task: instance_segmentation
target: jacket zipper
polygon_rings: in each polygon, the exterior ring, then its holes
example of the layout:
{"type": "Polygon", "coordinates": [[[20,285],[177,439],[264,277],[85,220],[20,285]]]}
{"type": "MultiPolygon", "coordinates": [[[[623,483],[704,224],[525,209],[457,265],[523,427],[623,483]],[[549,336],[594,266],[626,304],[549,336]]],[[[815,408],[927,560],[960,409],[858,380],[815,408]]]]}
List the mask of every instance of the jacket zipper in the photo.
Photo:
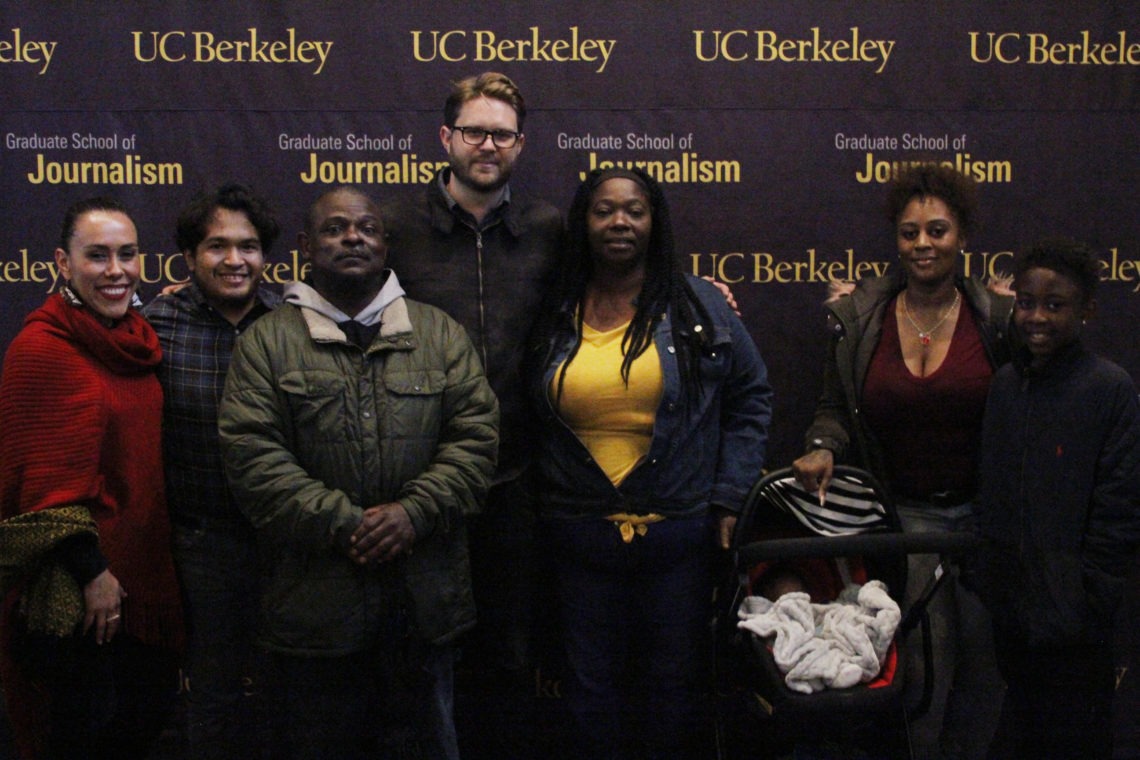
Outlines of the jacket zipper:
{"type": "Polygon", "coordinates": [[[486,325],[485,320],[484,287],[483,254],[483,244],[481,231],[476,228],[475,232],[477,259],[479,323],[480,329],[480,352],[482,357],[484,372],[489,372],[486,325]]]}

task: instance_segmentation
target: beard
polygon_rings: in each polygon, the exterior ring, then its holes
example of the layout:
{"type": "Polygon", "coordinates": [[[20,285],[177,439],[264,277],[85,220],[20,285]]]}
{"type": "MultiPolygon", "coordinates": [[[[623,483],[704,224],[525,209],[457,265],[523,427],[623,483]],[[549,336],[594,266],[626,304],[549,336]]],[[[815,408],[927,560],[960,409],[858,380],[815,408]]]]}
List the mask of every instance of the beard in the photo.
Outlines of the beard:
{"type": "Polygon", "coordinates": [[[451,175],[461,184],[476,192],[485,193],[493,192],[505,186],[510,178],[513,168],[513,162],[509,163],[499,160],[499,173],[492,179],[486,179],[471,172],[471,165],[478,162],[478,156],[474,156],[464,161],[452,156],[450,163],[451,175]]]}

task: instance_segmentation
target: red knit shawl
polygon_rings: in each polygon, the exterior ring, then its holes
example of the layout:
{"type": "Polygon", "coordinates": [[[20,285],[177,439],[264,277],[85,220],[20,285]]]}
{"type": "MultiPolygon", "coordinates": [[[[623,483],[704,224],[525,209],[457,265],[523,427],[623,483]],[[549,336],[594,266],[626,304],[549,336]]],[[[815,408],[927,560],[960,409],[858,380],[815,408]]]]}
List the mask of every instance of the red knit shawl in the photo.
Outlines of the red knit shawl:
{"type": "Polygon", "coordinates": [[[182,638],[179,599],[170,550],[169,520],[165,502],[161,446],[162,391],[154,371],[162,355],[156,333],[139,313],[132,309],[112,328],[105,327],[88,309],[72,307],[56,294],[26,319],[24,327],[8,348],[0,384],[0,515],[5,516],[69,505],[87,506],[97,524],[100,548],[128,596],[123,600],[123,621],[127,632],[151,644],[177,645],[182,638]]]}

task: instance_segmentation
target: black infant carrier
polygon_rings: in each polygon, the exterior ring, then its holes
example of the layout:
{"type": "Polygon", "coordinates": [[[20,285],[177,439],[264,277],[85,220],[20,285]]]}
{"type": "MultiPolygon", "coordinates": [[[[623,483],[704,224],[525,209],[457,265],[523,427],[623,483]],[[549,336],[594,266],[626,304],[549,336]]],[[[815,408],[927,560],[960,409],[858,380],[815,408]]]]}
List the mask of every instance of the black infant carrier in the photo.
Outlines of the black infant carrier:
{"type": "Polygon", "coordinates": [[[926,607],[944,581],[941,564],[926,584],[922,594],[909,609],[903,607],[908,554],[965,551],[974,539],[966,534],[903,533],[893,505],[882,487],[868,472],[837,465],[825,501],[799,487],[789,467],[770,473],[755,484],[746,499],[733,537],[732,572],[721,589],[716,624],[717,743],[720,760],[778,757],[909,758],[908,720],[927,711],[933,689],[933,660],[926,607]],[[922,658],[904,656],[904,647],[914,629],[922,629],[922,658]],[[907,680],[922,684],[919,695],[903,693],[907,680]]]}

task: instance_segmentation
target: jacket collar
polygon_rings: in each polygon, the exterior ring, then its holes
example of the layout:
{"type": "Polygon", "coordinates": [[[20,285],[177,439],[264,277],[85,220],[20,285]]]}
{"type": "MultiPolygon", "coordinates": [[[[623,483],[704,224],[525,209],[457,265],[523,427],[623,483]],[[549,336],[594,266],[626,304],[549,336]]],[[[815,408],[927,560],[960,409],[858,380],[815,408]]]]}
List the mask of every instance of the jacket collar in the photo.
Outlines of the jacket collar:
{"type": "MultiPolygon", "coordinates": [[[[337,324],[350,318],[327,301],[309,285],[303,282],[295,282],[286,285],[286,302],[298,307],[314,340],[350,344],[349,339],[337,324]]],[[[394,272],[390,272],[388,279],[380,292],[365,312],[376,310],[375,319],[380,321],[381,327],[373,346],[379,341],[391,342],[394,337],[412,333],[412,325],[403,291],[394,272]]],[[[406,346],[411,347],[414,343],[406,341],[406,346]]]]}
{"type": "Polygon", "coordinates": [[[335,322],[354,320],[363,325],[373,325],[381,321],[383,313],[387,306],[397,298],[405,294],[396,275],[391,269],[387,269],[384,282],[369,304],[355,315],[346,314],[326,299],[306,281],[289,283],[285,288],[285,301],[322,314],[335,322]]]}
{"type": "MultiPolygon", "coordinates": [[[[879,277],[870,277],[861,279],[852,293],[826,305],[840,319],[854,319],[863,330],[876,312],[879,306],[902,291],[906,285],[906,279],[899,268],[895,273],[879,277]]],[[[975,277],[967,278],[956,274],[955,285],[964,295],[966,304],[975,311],[982,322],[990,322],[994,316],[984,283],[975,277]]],[[[997,297],[1004,303],[1012,306],[1012,297],[997,297]]]]}
{"type": "MultiPolygon", "coordinates": [[[[410,336],[413,331],[406,300],[402,296],[385,308],[381,330],[368,351],[376,350],[380,341],[399,348],[413,348],[416,342],[411,337],[399,343],[395,339],[401,336],[410,336]]],[[[310,309],[298,308],[309,330],[311,338],[317,342],[332,342],[351,345],[344,333],[335,321],[324,315],[310,309]]]]}
{"type": "MultiPolygon", "coordinates": [[[[450,169],[446,167],[437,172],[435,179],[429,185],[427,190],[430,203],[431,223],[437,229],[446,234],[451,233],[458,222],[474,228],[472,217],[461,208],[446,189],[450,174],[450,169]]],[[[481,226],[483,230],[500,220],[514,238],[520,237],[524,230],[522,215],[516,204],[512,203],[512,195],[510,185],[503,187],[503,194],[500,204],[492,210],[486,223],[481,226]]]]}

